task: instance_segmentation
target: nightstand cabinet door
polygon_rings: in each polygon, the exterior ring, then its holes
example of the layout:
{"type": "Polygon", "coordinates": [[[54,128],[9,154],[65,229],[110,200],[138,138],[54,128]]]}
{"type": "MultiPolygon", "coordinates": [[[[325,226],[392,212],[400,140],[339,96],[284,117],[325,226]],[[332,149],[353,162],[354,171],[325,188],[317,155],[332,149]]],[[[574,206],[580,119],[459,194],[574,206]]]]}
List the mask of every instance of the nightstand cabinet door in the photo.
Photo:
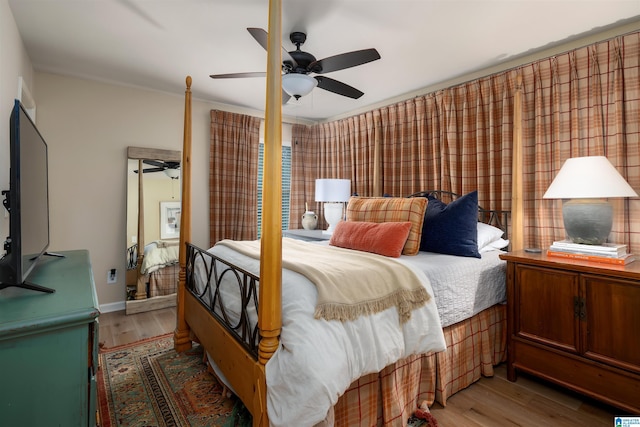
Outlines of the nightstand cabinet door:
{"type": "Polygon", "coordinates": [[[635,281],[624,280],[588,275],[583,275],[586,315],[583,341],[585,345],[585,355],[590,358],[611,365],[635,372],[640,374],[640,285],[635,281]]]}
{"type": "Polygon", "coordinates": [[[518,285],[515,289],[515,296],[514,303],[519,314],[515,319],[514,333],[519,337],[538,342],[544,345],[556,347],[566,351],[579,352],[579,318],[576,314],[575,309],[579,286],[579,277],[574,273],[530,266],[518,265],[516,271],[518,285]]]}

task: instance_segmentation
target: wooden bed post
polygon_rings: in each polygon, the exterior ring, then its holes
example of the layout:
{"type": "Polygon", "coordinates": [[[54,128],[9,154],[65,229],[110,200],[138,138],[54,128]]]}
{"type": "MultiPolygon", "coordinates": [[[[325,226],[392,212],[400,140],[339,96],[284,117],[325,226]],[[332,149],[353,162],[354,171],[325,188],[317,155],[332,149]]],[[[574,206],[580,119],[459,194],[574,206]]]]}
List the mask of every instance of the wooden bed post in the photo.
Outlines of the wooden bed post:
{"type": "Polygon", "coordinates": [[[281,27],[280,0],[270,0],[268,40],[267,82],[266,92],[265,133],[263,177],[263,203],[259,303],[259,326],[261,338],[259,345],[259,361],[262,365],[266,364],[278,347],[281,328],[282,231],[281,227],[282,215],[281,199],[282,195],[281,184],[282,133],[281,128],[282,113],[281,58],[281,27]]]}
{"type": "Polygon", "coordinates": [[[373,196],[378,197],[383,197],[382,170],[382,153],[380,137],[376,131],[375,135],[374,146],[374,159],[373,182],[373,196]]]}
{"type": "Polygon", "coordinates": [[[190,88],[192,83],[192,77],[187,75],[186,80],[183,145],[181,172],[182,185],[181,198],[181,221],[180,236],[179,259],[180,270],[178,284],[176,313],[177,311],[177,321],[176,328],[174,332],[174,347],[176,351],[181,352],[190,349],[192,345],[190,337],[189,327],[185,319],[186,268],[187,260],[186,242],[191,242],[191,162],[190,164],[192,140],[191,139],[191,92],[190,88]]]}
{"type": "Polygon", "coordinates": [[[266,383],[265,366],[278,348],[282,322],[281,316],[282,306],[281,300],[282,286],[282,207],[281,203],[282,193],[281,163],[282,155],[282,116],[281,37],[281,0],[269,0],[268,54],[267,63],[264,160],[263,173],[263,203],[259,299],[259,328],[261,337],[258,348],[258,369],[261,375],[256,376],[256,387],[258,391],[255,396],[257,405],[263,408],[260,419],[254,415],[253,426],[269,426],[266,405],[266,383]]]}
{"type": "Polygon", "coordinates": [[[146,285],[142,271],[142,266],[144,255],[144,202],[143,179],[143,160],[139,158],[138,163],[138,210],[137,233],[137,253],[136,262],[137,278],[135,300],[147,299],[146,285]]]}
{"type": "Polygon", "coordinates": [[[511,219],[512,229],[509,236],[512,251],[524,249],[524,229],[523,218],[524,214],[523,201],[523,141],[522,118],[523,102],[522,97],[523,93],[522,82],[522,76],[518,75],[516,79],[516,90],[514,96],[514,115],[513,138],[512,192],[511,219]]]}

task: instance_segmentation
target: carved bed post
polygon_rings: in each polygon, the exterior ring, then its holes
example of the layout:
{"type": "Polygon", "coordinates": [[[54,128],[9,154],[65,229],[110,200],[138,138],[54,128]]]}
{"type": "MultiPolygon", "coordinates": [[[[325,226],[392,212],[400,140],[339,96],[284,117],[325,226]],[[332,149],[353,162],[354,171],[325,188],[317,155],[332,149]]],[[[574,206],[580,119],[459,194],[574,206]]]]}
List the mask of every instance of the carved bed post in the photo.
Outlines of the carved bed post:
{"type": "Polygon", "coordinates": [[[514,96],[514,114],[513,137],[513,148],[512,153],[513,157],[512,178],[512,195],[511,218],[512,229],[510,235],[511,250],[520,250],[524,248],[524,229],[523,218],[524,214],[523,199],[523,138],[522,121],[523,99],[522,76],[518,75],[516,81],[516,90],[514,96]]]}
{"type": "Polygon", "coordinates": [[[191,88],[192,80],[191,76],[186,76],[184,124],[183,145],[181,171],[182,187],[181,196],[181,223],[180,236],[179,259],[180,270],[179,275],[177,297],[177,321],[176,328],[174,332],[174,348],[179,352],[187,350],[192,347],[188,325],[185,319],[186,268],[187,260],[186,242],[191,242],[191,162],[190,164],[192,143],[191,138],[191,88]]]}
{"type": "Polygon", "coordinates": [[[144,256],[144,206],[143,175],[143,160],[139,158],[138,163],[138,211],[137,234],[137,262],[136,266],[137,274],[137,280],[135,300],[147,299],[146,284],[141,270],[144,256]]]}
{"type": "Polygon", "coordinates": [[[381,197],[383,195],[382,170],[382,151],[380,137],[378,133],[379,132],[375,132],[374,149],[373,188],[373,196],[377,197],[381,197]]]}
{"type": "Polygon", "coordinates": [[[266,402],[266,364],[278,348],[282,322],[282,207],[281,203],[282,187],[281,167],[282,151],[282,117],[281,38],[281,0],[269,0],[268,47],[266,89],[265,133],[263,177],[263,203],[262,226],[258,325],[260,334],[258,349],[258,362],[256,369],[254,403],[255,408],[260,408],[259,415],[254,411],[253,427],[269,426],[266,402]]]}
{"type": "Polygon", "coordinates": [[[264,167],[263,172],[263,203],[259,301],[259,326],[261,338],[259,345],[259,362],[263,367],[278,348],[281,328],[282,231],[281,226],[282,217],[281,194],[282,121],[281,34],[281,0],[269,0],[269,19],[265,127],[264,167]]]}

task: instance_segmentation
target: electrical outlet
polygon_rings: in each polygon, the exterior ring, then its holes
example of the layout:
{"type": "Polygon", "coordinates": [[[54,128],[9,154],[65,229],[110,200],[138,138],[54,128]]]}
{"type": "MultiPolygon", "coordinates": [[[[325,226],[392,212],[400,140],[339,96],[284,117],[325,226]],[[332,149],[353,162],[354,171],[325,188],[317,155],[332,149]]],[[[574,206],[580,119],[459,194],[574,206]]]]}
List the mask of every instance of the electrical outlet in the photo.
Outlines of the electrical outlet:
{"type": "Polygon", "coordinates": [[[117,271],[114,267],[113,269],[108,270],[107,275],[107,283],[109,284],[113,284],[117,283],[117,271]]]}

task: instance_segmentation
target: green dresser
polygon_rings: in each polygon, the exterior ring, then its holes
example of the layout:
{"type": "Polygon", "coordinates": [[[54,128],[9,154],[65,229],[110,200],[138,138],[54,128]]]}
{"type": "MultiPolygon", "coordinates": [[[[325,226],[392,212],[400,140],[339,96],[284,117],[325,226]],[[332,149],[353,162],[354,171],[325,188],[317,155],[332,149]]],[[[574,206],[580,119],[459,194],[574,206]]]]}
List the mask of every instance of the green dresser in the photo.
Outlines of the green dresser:
{"type": "Polygon", "coordinates": [[[96,386],[98,339],[98,319],[99,313],[92,270],[88,250],[61,252],[65,258],[43,257],[29,279],[34,283],[55,289],[55,293],[46,293],[16,288],[0,289],[0,425],[8,427],[96,426],[96,386]]]}

